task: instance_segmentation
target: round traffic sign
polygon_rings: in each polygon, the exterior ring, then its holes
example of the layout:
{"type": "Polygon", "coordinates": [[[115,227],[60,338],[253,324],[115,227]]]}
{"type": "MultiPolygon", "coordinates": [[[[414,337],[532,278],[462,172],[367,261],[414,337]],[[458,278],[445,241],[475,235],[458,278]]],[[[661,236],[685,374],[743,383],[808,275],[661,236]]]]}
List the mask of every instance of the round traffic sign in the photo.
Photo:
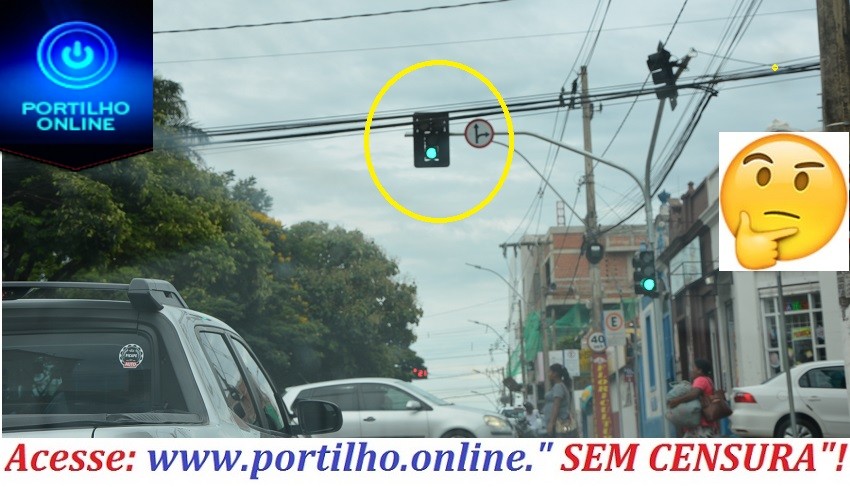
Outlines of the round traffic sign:
{"type": "Polygon", "coordinates": [[[607,347],[605,337],[601,332],[594,332],[589,335],[588,340],[588,345],[592,352],[604,352],[607,347]]]}
{"type": "Polygon", "coordinates": [[[465,139],[472,147],[479,148],[483,148],[487,146],[493,141],[494,135],[494,131],[492,125],[484,119],[474,119],[467,124],[464,133],[465,139]]]}
{"type": "Polygon", "coordinates": [[[614,311],[615,312],[610,312],[606,315],[605,320],[606,329],[610,331],[618,331],[622,329],[624,325],[624,319],[621,313],[614,311]]]}

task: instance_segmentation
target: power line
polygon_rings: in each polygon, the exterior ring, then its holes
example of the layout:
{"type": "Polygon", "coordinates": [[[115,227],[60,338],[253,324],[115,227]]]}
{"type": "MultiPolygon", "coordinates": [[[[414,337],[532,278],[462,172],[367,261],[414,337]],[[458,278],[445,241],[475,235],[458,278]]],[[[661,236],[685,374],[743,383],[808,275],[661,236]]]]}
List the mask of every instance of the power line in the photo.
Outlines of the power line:
{"type": "Polygon", "coordinates": [[[593,42],[589,50],[584,62],[584,67],[589,65],[596,47],[606,19],[608,14],[609,9],[611,5],[611,0],[609,0],[607,4],[601,21],[595,37],[593,42]]]}
{"type": "Polygon", "coordinates": [[[484,0],[460,4],[432,6],[412,9],[346,15],[342,16],[317,18],[288,21],[281,21],[253,24],[243,24],[215,27],[209,27],[154,31],[153,34],[167,34],[209,31],[228,30],[242,28],[252,28],[272,26],[288,25],[321,22],[383,16],[398,14],[414,13],[435,10],[441,10],[508,2],[513,0],[484,0]]]}
{"type": "Polygon", "coordinates": [[[474,308],[498,302],[502,302],[506,300],[503,298],[499,299],[480,303],[464,307],[447,310],[421,316],[420,320],[427,318],[431,318],[437,316],[463,311],[474,308]]]}
{"type": "MultiPolygon", "coordinates": [[[[267,126],[252,126],[245,128],[224,129],[208,132],[209,137],[235,136],[252,134],[253,136],[235,139],[206,142],[207,145],[262,142],[267,141],[330,135],[363,131],[364,118],[353,118],[345,120],[338,120],[304,123],[284,123],[267,126]],[[281,132],[296,132],[268,135],[255,135],[256,133],[281,132]],[[328,128],[328,126],[349,125],[342,128],[328,128]]],[[[776,73],[763,69],[755,69],[717,76],[708,79],[681,83],[678,89],[693,89],[711,92],[718,83],[805,72],[819,69],[819,62],[810,62],[784,66],[782,70],[776,73]]],[[[538,101],[509,104],[510,111],[517,113],[556,109],[561,106],[557,99],[548,100],[542,99],[538,101]]],[[[502,114],[501,106],[486,105],[458,110],[462,114],[450,116],[450,120],[464,120],[491,115],[502,114]]],[[[591,101],[613,100],[656,93],[653,87],[636,90],[612,91],[598,93],[589,97],[591,101]]],[[[386,122],[373,124],[372,130],[406,127],[410,125],[410,113],[383,117],[375,117],[373,121],[386,122]]],[[[204,145],[189,142],[190,145],[204,145]]]]}
{"type": "MultiPolygon", "coordinates": [[[[475,43],[490,43],[498,41],[511,41],[536,38],[566,36],[585,34],[588,31],[567,31],[560,32],[512,36],[508,36],[427,43],[338,49],[318,51],[306,51],[268,54],[229,56],[204,58],[155,61],[154,64],[170,64],[254,59],[314,55],[339,54],[357,52],[364,52],[429,47],[475,43]]],[[[599,30],[607,32],[663,27],[670,26],[669,22],[639,25],[607,28],[599,30]]],[[[679,24],[690,24],[712,22],[733,19],[738,17],[719,17],[717,18],[699,19],[687,21],[680,21],[679,24]]],[[[802,9],[760,13],[759,16],[788,14],[806,12],[816,10],[815,9],[802,9]]]]}
{"type": "Polygon", "coordinates": [[[674,31],[676,26],[679,22],[682,14],[689,0],[685,0],[682,5],[677,15],[665,40],[662,45],[666,46],[674,31]]]}

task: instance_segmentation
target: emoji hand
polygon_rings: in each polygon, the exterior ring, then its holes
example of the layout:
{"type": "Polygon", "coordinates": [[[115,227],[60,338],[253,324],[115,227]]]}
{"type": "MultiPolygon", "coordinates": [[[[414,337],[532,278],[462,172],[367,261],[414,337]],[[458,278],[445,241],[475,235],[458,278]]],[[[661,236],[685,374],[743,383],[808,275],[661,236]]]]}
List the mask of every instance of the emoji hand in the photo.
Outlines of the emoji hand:
{"type": "Polygon", "coordinates": [[[796,234],[799,230],[793,227],[763,232],[758,232],[752,229],[749,216],[746,212],[741,212],[739,226],[736,233],[736,255],[742,266],[752,270],[768,268],[774,265],[778,257],[778,245],[777,240],[796,234]]]}

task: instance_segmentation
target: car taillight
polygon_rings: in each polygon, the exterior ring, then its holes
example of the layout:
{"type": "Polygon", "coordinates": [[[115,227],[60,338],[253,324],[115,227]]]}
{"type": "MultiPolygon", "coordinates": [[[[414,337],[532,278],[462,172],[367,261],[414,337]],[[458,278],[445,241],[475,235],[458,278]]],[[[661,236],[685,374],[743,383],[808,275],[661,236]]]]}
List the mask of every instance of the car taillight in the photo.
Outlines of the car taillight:
{"type": "Polygon", "coordinates": [[[733,399],[737,403],[757,403],[756,399],[751,393],[745,392],[736,392],[733,399]]]}

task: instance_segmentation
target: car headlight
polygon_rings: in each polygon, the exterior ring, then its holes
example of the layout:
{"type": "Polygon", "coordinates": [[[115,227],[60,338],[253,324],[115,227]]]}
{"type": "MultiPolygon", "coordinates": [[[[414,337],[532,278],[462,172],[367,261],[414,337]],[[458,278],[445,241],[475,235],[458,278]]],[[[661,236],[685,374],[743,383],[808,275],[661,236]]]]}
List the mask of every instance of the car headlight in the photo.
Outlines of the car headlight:
{"type": "Polygon", "coordinates": [[[509,422],[504,418],[498,416],[490,415],[485,415],[484,420],[485,424],[495,433],[512,433],[512,428],[509,422]]]}

